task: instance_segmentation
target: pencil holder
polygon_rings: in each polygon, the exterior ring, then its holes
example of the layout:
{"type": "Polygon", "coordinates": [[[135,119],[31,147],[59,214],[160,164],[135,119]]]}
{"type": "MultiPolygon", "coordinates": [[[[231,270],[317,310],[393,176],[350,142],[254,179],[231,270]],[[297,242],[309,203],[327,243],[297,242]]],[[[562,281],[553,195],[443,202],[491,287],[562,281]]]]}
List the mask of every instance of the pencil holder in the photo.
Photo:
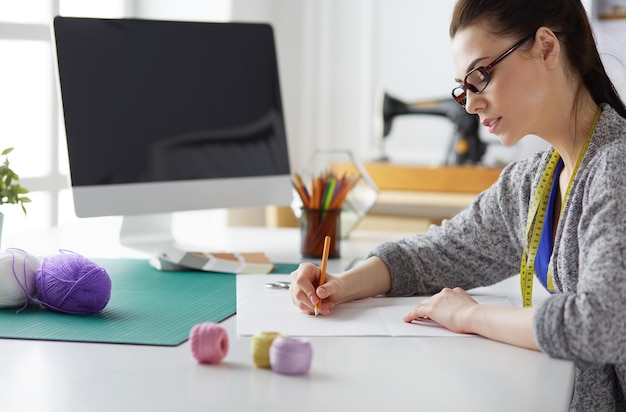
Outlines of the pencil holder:
{"type": "MultiPolygon", "coordinates": [[[[309,160],[297,172],[294,178],[294,199],[291,206],[295,216],[302,222],[302,212],[306,209],[340,209],[338,237],[333,240],[346,239],[352,230],[359,224],[376,202],[379,194],[378,189],[361,163],[357,161],[351,152],[347,150],[317,150],[309,160]],[[331,207],[326,207],[324,201],[328,192],[331,196],[331,207]],[[333,183],[333,179],[335,184],[332,191],[326,190],[329,183],[333,183]]],[[[339,244],[335,240],[334,244],[339,244]]]]}
{"type": "Polygon", "coordinates": [[[325,235],[331,236],[332,240],[329,253],[329,258],[336,258],[340,256],[338,236],[339,236],[341,209],[331,209],[327,210],[302,208],[300,215],[299,222],[301,237],[301,253],[303,257],[312,258],[321,258],[323,253],[325,235]]]}

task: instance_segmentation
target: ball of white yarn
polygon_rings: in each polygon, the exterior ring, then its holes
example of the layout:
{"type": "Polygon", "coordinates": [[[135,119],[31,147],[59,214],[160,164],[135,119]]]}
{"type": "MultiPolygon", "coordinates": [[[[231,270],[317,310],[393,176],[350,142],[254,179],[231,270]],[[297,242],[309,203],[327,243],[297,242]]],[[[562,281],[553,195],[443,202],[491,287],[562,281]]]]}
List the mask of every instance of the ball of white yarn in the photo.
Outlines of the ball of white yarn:
{"type": "Polygon", "coordinates": [[[26,304],[35,294],[35,283],[36,271],[42,265],[38,258],[23,251],[18,249],[8,249],[0,255],[0,308],[6,308],[22,306],[26,304]]]}

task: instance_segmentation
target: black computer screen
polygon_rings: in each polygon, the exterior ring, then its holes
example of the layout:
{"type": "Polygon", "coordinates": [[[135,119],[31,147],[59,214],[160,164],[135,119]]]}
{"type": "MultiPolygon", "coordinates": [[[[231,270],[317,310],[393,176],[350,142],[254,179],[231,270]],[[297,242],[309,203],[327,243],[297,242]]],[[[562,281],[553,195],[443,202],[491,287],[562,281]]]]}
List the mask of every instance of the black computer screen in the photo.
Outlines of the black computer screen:
{"type": "Polygon", "coordinates": [[[57,17],[54,21],[54,36],[72,182],[73,186],[288,174],[289,166],[273,32],[268,24],[178,22],[129,19],[98,19],[57,17]]]}

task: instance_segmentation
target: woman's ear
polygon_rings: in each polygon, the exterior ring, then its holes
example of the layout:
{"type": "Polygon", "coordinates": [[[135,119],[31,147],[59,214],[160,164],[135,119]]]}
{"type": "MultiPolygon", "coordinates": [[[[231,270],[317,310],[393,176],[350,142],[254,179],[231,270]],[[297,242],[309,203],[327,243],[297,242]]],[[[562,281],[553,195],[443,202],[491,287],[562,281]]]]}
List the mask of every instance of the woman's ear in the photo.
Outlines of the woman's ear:
{"type": "Polygon", "coordinates": [[[540,53],[542,60],[548,69],[553,69],[558,66],[560,54],[560,43],[555,33],[547,27],[540,27],[535,34],[535,44],[533,47],[540,53]]]}

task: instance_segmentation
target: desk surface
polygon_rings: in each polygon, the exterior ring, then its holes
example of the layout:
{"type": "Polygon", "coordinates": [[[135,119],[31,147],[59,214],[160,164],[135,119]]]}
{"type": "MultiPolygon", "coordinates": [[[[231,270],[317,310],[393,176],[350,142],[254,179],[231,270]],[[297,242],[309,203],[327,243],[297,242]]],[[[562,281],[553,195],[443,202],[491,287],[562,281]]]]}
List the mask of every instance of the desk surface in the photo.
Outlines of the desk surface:
{"type": "MultiPolygon", "coordinates": [[[[193,359],[187,342],[177,347],[161,347],[0,339],[0,403],[2,410],[65,411],[194,411],[198,410],[227,411],[292,411],[357,410],[500,411],[567,410],[573,381],[573,364],[569,362],[552,359],[547,355],[479,338],[403,338],[363,337],[353,338],[311,337],[314,354],[310,374],[297,377],[285,376],[254,367],[250,353],[250,339],[236,336],[236,315],[222,322],[230,337],[230,352],[219,366],[198,365],[193,359]]],[[[2,247],[20,247],[34,254],[51,255],[61,248],[68,248],[92,257],[136,256],[136,252],[124,249],[116,243],[116,225],[97,222],[98,236],[84,236],[96,229],[87,223],[37,234],[6,235],[2,247]]],[[[298,232],[294,229],[242,229],[222,229],[219,239],[222,249],[257,250],[261,244],[272,259],[283,261],[297,259],[298,232]]],[[[330,261],[329,270],[335,272],[377,244],[396,235],[379,232],[354,232],[349,241],[341,241],[342,259],[330,261]]],[[[513,290],[517,285],[513,282],[492,287],[499,293],[513,290]]]]}

